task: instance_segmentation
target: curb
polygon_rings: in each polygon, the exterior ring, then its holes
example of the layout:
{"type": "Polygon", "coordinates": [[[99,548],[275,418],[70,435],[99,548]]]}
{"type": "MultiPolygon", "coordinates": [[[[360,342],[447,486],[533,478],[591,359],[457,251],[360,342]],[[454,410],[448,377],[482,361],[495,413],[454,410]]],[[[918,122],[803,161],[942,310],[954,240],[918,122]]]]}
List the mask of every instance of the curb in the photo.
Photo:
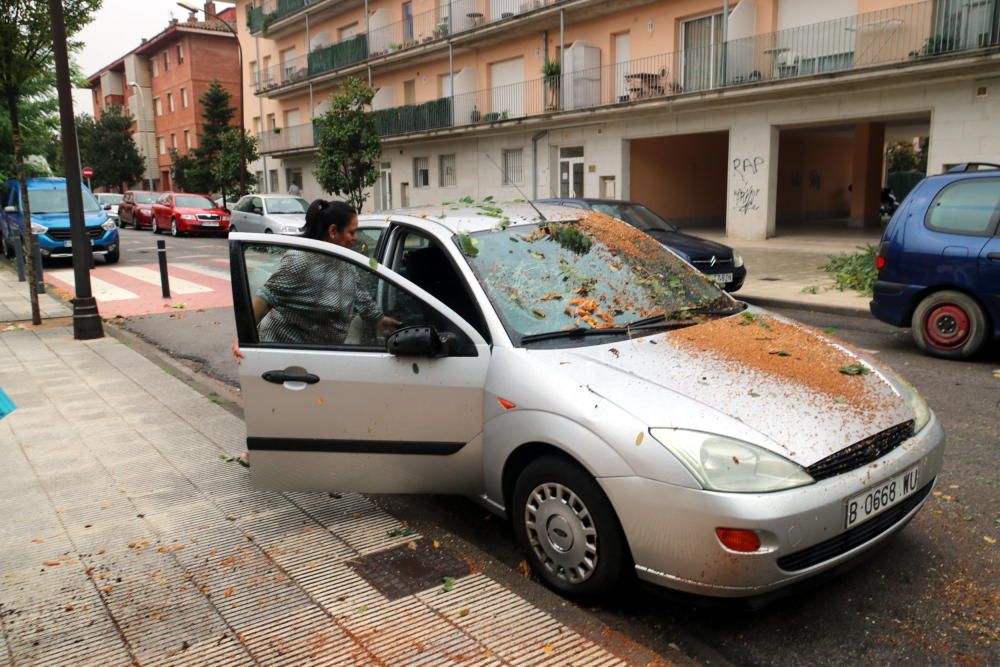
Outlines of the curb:
{"type": "Polygon", "coordinates": [[[740,296],[740,300],[759,306],[772,309],[785,309],[807,311],[841,316],[856,317],[871,317],[869,310],[865,308],[857,308],[819,303],[805,303],[797,301],[767,297],[747,296],[740,296]]]}

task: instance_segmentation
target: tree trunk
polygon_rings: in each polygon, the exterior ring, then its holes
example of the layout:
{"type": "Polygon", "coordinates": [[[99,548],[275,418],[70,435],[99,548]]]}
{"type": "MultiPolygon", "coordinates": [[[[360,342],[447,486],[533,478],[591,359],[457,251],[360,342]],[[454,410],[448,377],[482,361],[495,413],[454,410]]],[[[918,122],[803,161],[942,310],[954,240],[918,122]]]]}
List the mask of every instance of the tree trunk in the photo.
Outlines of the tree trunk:
{"type": "Polygon", "coordinates": [[[37,272],[40,267],[36,267],[35,260],[35,241],[34,236],[31,232],[31,218],[26,175],[24,165],[23,142],[19,127],[18,100],[16,96],[8,96],[8,102],[13,138],[17,174],[21,195],[22,229],[22,250],[27,270],[32,318],[32,325],[41,325],[40,308],[38,298],[38,285],[37,272]]]}

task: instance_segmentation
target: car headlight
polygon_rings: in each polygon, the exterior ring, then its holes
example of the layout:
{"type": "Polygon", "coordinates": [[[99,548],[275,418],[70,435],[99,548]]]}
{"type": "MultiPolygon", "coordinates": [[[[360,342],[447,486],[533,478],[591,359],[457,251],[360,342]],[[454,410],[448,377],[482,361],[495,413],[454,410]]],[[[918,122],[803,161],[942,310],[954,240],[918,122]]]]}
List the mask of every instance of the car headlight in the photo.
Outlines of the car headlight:
{"type": "Polygon", "coordinates": [[[31,232],[34,234],[40,234],[38,235],[44,234],[48,231],[47,227],[38,223],[32,222],[31,225],[31,232]]]}
{"type": "Polygon", "coordinates": [[[197,219],[195,215],[189,214],[183,214],[179,217],[182,218],[180,219],[192,221],[197,219]]]}
{"type": "Polygon", "coordinates": [[[910,383],[898,376],[895,377],[900,389],[900,393],[914,412],[914,433],[918,433],[929,423],[931,415],[931,411],[924,400],[916,389],[910,383]]]}
{"type": "Polygon", "coordinates": [[[733,257],[733,262],[734,268],[739,268],[743,266],[744,262],[742,256],[739,254],[734,252],[733,257]]]}
{"type": "Polygon", "coordinates": [[[113,220],[108,219],[100,227],[106,231],[114,230],[117,227],[113,220]]]}
{"type": "Polygon", "coordinates": [[[813,478],[798,464],[755,445],[718,435],[680,429],[658,428],[650,430],[651,435],[679,459],[704,488],[716,491],[744,493],[756,493],[784,490],[814,483],[813,478]]]}

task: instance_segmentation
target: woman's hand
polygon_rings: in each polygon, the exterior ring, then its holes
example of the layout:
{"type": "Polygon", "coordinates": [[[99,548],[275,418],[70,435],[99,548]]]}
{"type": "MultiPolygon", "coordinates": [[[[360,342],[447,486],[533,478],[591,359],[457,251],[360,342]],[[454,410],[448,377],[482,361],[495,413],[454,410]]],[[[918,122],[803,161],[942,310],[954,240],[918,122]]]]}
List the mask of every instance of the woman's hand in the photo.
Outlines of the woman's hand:
{"type": "Polygon", "coordinates": [[[397,329],[401,326],[401,322],[389,316],[384,316],[377,322],[377,327],[379,332],[383,337],[387,337],[393,333],[397,329]]]}
{"type": "Polygon", "coordinates": [[[239,347],[238,337],[235,337],[232,346],[232,352],[235,364],[239,366],[244,356],[239,347]]]}

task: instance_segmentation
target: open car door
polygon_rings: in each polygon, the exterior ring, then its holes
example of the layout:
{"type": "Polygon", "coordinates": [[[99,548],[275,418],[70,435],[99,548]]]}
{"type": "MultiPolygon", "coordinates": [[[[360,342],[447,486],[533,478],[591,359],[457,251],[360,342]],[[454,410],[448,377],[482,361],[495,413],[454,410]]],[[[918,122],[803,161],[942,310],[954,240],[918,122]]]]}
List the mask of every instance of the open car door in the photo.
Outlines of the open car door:
{"type": "Polygon", "coordinates": [[[476,330],[438,300],[400,276],[357,252],[314,240],[274,235],[236,233],[229,236],[234,307],[240,347],[244,357],[239,369],[247,431],[251,479],[256,487],[281,490],[357,491],[375,493],[479,493],[482,487],[481,433],[483,428],[484,386],[490,359],[490,347],[476,330]]]}

